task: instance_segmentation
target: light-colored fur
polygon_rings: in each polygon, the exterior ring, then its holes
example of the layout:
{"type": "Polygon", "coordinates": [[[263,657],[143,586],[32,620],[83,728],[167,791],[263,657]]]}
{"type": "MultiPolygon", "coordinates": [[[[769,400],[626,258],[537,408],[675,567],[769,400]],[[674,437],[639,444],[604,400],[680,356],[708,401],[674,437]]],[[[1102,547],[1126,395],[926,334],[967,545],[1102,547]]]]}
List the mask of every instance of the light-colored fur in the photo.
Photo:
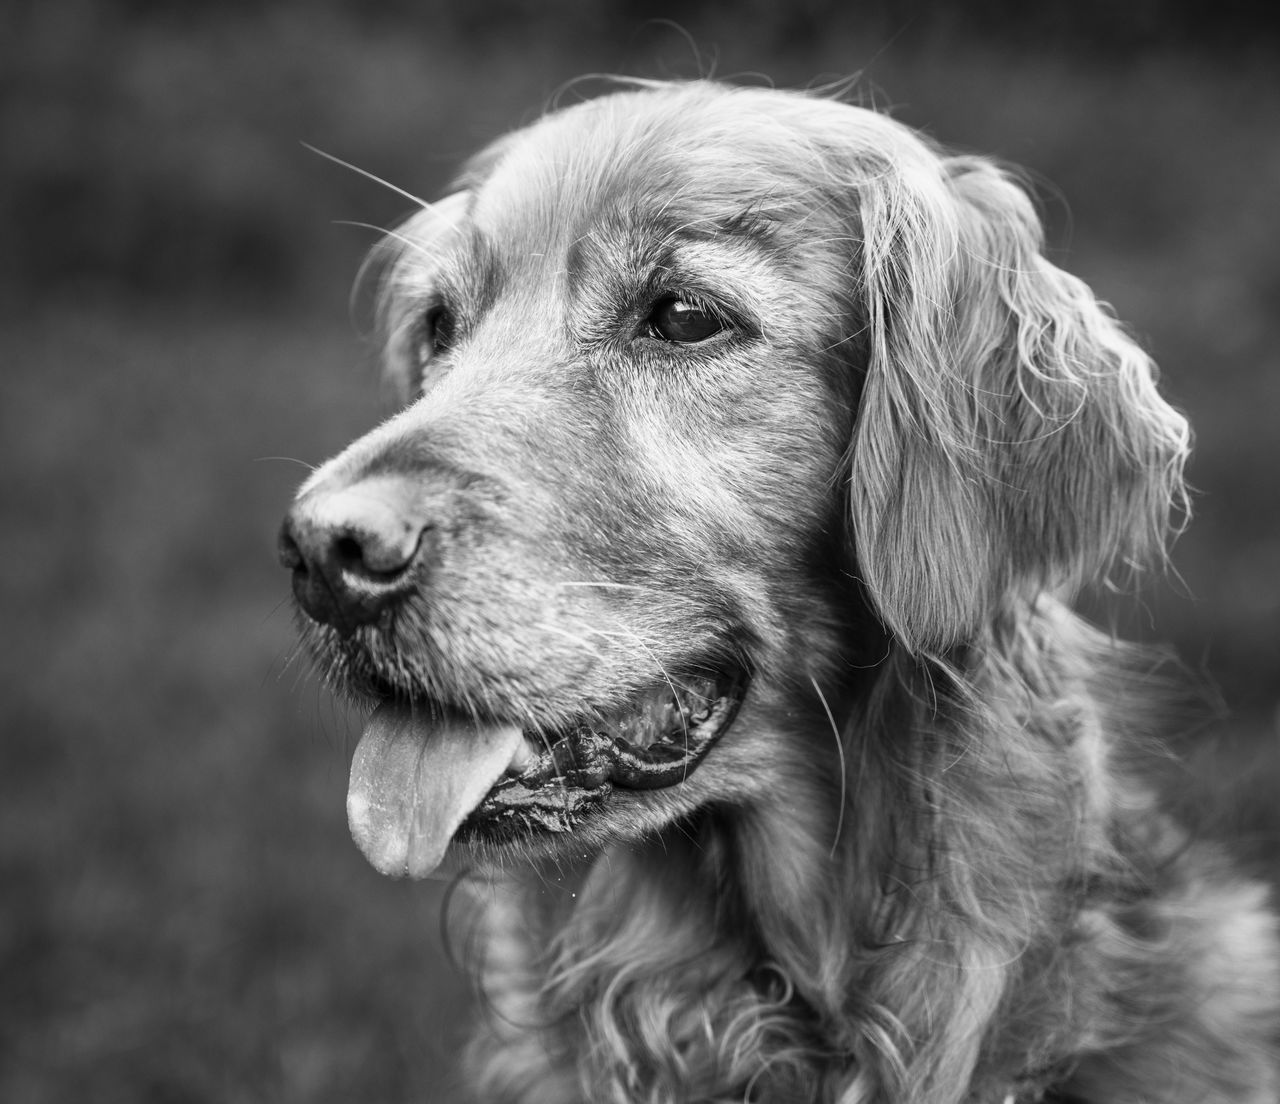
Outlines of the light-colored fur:
{"type": "Polygon", "coordinates": [[[890,117],[816,96],[699,83],[638,86],[552,114],[480,155],[450,197],[417,213],[389,239],[384,303],[389,365],[406,407],[319,471],[308,490],[394,474],[435,520],[432,569],[392,618],[346,636],[313,624],[310,643],[336,682],[362,694],[370,682],[540,728],[609,712],[639,689],[718,657],[747,663],[755,675],[737,722],[680,786],[623,792],[573,830],[475,850],[473,953],[489,1009],[468,1061],[480,1101],[536,1104],[733,1101],[946,1104],[1049,1100],[1125,1104],[1273,1104],[1280,982],[1273,921],[1263,891],[1165,817],[1143,778],[1139,752],[1161,728],[1161,661],[1091,629],[1065,606],[1079,588],[1161,558],[1189,441],[1186,423],[1157,394],[1153,366],[1085,285],[1044,258],[1036,211],[1015,178],[983,158],[949,156],[890,117]],[[710,343],[673,347],[644,330],[655,300],[676,294],[716,309],[728,327],[710,343]],[[454,322],[434,350],[422,328],[445,304],[454,322]]]}

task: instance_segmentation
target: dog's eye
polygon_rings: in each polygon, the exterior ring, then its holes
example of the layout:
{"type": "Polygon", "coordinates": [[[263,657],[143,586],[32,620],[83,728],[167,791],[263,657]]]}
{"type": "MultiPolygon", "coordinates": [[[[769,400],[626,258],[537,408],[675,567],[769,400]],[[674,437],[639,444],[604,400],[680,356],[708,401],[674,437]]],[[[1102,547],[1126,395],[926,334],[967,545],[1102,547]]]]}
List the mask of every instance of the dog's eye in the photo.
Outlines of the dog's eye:
{"type": "Polygon", "coordinates": [[[662,340],[675,343],[688,344],[700,342],[712,337],[726,328],[726,323],[721,317],[697,303],[673,297],[658,302],[646,322],[652,335],[662,340]]]}
{"type": "Polygon", "coordinates": [[[413,354],[416,366],[420,370],[426,367],[428,362],[450,348],[455,338],[456,322],[451,312],[445,306],[436,306],[427,312],[421,319],[413,340],[413,354]]]}

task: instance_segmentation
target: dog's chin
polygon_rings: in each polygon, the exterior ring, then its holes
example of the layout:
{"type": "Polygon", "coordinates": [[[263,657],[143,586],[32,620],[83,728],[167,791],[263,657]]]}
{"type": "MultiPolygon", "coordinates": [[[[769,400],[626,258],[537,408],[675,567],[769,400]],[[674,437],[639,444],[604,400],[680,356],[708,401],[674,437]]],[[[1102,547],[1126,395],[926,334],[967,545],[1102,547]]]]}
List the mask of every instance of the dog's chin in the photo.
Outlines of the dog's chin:
{"type": "Polygon", "coordinates": [[[732,724],[751,681],[742,667],[730,667],[706,674],[662,680],[606,710],[599,710],[533,730],[495,718],[476,718],[433,699],[389,694],[374,708],[353,758],[347,810],[354,838],[374,867],[389,875],[427,876],[440,866],[453,843],[452,867],[465,855],[491,862],[589,847],[617,833],[612,812],[683,784],[732,724]]]}

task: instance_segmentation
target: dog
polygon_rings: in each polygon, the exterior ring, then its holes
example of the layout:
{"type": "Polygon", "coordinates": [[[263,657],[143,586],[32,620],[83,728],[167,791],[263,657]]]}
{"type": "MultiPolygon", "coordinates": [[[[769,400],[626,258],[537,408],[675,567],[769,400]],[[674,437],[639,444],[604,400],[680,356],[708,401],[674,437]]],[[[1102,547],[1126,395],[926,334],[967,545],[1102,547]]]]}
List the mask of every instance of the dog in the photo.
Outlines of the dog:
{"type": "Polygon", "coordinates": [[[1069,607],[1079,592],[1160,563],[1184,508],[1188,424],[1157,392],[1155,367],[1083,283],[1046,260],[1036,208],[1015,175],[978,156],[953,156],[887,115],[817,95],[718,84],[633,82],[546,116],[476,156],[446,199],[423,206],[387,238],[380,295],[387,365],[403,409],[315,471],[297,493],[280,536],[309,652],[331,685],[372,709],[352,762],[347,815],[357,844],[379,872],[395,876],[453,872],[476,902],[473,956],[489,1008],[467,1059],[477,1098],[487,1102],[840,1102],[844,1104],[1275,1104],[1280,962],[1267,892],[1163,812],[1143,760],[1167,716],[1165,660],[1090,626],[1069,607]]]}

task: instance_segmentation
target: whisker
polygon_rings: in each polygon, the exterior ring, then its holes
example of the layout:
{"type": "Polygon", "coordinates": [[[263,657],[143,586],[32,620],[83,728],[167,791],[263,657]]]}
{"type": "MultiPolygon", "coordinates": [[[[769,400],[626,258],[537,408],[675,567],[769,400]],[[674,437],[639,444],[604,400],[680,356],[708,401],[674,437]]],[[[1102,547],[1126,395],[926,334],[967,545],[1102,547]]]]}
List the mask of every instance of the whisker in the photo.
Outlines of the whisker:
{"type": "Polygon", "coordinates": [[[359,167],[302,140],[301,145],[310,151],[373,182],[378,184],[407,199],[424,209],[429,209],[432,205],[421,198],[397,186],[369,171],[359,167]]]}
{"type": "Polygon", "coordinates": [[[575,587],[592,587],[616,589],[647,590],[656,590],[654,588],[638,584],[629,584],[604,581],[587,581],[569,581],[561,582],[555,585],[562,588],[575,587]]]}
{"type": "MultiPolygon", "coordinates": [[[[653,650],[641,637],[622,622],[615,617],[615,622],[622,629],[624,634],[642,648],[657,667],[664,681],[671,690],[678,709],[679,706],[679,693],[675,682],[666,667],[653,650]]],[[[681,709],[680,717],[684,740],[685,752],[689,747],[689,734],[687,721],[681,709]]],[[[683,768],[682,781],[687,780],[688,774],[687,758],[683,768]]],[[[687,691],[688,686],[681,687],[687,691]]]]}
{"type": "Polygon", "coordinates": [[[846,763],[842,737],[828,703],[816,679],[810,674],[809,679],[823,707],[833,732],[840,763],[840,795],[837,825],[830,852],[829,857],[834,858],[842,830],[846,799],[846,763]]]}
{"type": "MultiPolygon", "coordinates": [[[[393,229],[389,229],[357,220],[334,219],[333,224],[370,230],[382,236],[395,239],[400,242],[408,249],[419,253],[426,257],[432,256],[422,244],[393,229]]],[[[359,276],[356,281],[359,283],[359,276]]]]}
{"type": "Polygon", "coordinates": [[[298,458],[287,456],[261,456],[253,458],[253,462],[285,462],[300,465],[309,472],[314,472],[319,466],[298,458]]]}
{"type": "Polygon", "coordinates": [[[579,645],[598,659],[603,661],[604,657],[584,636],[545,622],[538,622],[533,626],[539,629],[570,640],[579,645]]]}

